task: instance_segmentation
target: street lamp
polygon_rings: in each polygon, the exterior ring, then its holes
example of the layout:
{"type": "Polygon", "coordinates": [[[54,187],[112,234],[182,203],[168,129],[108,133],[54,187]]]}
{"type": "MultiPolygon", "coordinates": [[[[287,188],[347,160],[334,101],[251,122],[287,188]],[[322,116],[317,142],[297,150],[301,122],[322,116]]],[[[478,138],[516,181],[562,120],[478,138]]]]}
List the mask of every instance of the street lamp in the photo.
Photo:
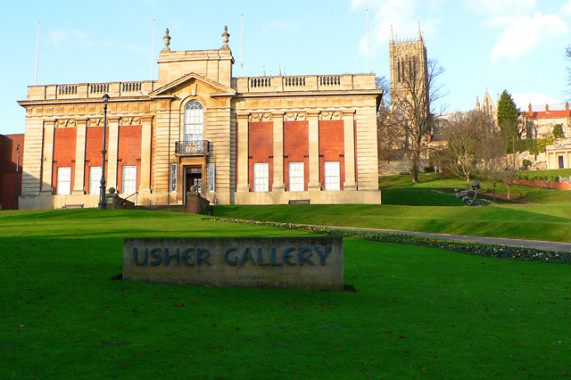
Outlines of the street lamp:
{"type": "Polygon", "coordinates": [[[105,195],[106,191],[105,187],[106,183],[105,178],[105,166],[106,144],[106,136],[107,114],[107,107],[109,99],[110,98],[108,94],[104,94],[102,98],[103,99],[104,107],[103,139],[102,158],[102,164],[101,168],[102,172],[101,177],[99,209],[106,209],[106,202],[105,195]]]}
{"type": "Polygon", "coordinates": [[[17,153],[17,157],[16,174],[16,182],[15,205],[15,209],[18,209],[18,203],[19,179],[19,171],[20,151],[20,147],[18,143],[16,149],[17,153]]]}

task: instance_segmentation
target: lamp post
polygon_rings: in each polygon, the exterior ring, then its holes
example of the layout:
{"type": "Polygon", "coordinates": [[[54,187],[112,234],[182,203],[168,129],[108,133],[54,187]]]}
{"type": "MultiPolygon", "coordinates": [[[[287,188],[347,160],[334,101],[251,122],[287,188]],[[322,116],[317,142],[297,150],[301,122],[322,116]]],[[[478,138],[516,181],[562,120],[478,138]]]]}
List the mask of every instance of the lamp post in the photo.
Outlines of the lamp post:
{"type": "Polygon", "coordinates": [[[15,199],[15,209],[18,209],[18,200],[19,180],[18,182],[19,174],[19,166],[20,152],[20,148],[19,143],[16,148],[17,154],[16,176],[16,183],[15,188],[16,186],[15,199]]]}
{"type": "Polygon", "coordinates": [[[105,184],[106,186],[105,175],[105,166],[106,144],[106,136],[107,114],[107,107],[109,99],[110,98],[108,94],[104,94],[102,98],[104,105],[104,115],[103,134],[103,138],[102,159],[102,163],[101,167],[102,173],[101,177],[99,209],[106,209],[106,202],[105,195],[106,191],[105,184]]]}

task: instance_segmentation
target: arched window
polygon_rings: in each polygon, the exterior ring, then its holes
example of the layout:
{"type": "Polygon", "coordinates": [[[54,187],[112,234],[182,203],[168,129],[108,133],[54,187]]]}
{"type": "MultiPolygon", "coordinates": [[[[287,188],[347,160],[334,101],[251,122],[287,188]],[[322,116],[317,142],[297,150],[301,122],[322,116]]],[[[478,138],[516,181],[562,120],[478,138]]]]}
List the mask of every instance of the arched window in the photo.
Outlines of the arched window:
{"type": "Polygon", "coordinates": [[[203,140],[204,135],[203,130],[204,112],[203,107],[201,103],[195,100],[191,100],[191,101],[187,103],[185,107],[184,124],[184,142],[194,142],[198,141],[203,140]]]}

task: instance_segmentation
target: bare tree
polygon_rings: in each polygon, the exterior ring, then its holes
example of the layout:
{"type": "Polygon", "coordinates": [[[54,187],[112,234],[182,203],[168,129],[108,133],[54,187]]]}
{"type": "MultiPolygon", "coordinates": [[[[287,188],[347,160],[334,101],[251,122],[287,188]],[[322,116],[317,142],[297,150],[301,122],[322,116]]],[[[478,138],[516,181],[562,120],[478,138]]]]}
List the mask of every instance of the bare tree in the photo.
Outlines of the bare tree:
{"type": "Polygon", "coordinates": [[[491,118],[483,112],[477,111],[470,111],[472,112],[458,113],[454,114],[445,128],[444,133],[447,143],[447,149],[449,156],[449,168],[455,175],[465,177],[468,186],[470,183],[470,178],[476,173],[484,155],[485,155],[486,143],[490,143],[489,137],[493,130],[493,124],[491,118]]]}
{"type": "Polygon", "coordinates": [[[378,140],[378,155],[381,160],[391,161],[400,158],[398,153],[404,148],[405,134],[398,121],[395,117],[390,105],[390,85],[385,76],[380,77],[376,77],[376,83],[377,89],[383,89],[383,97],[378,110],[377,118],[378,140]]]}
{"type": "Polygon", "coordinates": [[[391,96],[391,108],[396,121],[406,136],[406,148],[410,153],[412,162],[411,173],[413,183],[418,183],[419,164],[422,155],[428,148],[426,144],[427,138],[431,131],[436,116],[432,108],[435,101],[441,97],[440,87],[436,85],[436,79],[445,71],[434,61],[430,59],[425,67],[416,68],[416,60],[408,64],[403,64],[399,73],[399,84],[397,89],[392,89],[391,96]]]}

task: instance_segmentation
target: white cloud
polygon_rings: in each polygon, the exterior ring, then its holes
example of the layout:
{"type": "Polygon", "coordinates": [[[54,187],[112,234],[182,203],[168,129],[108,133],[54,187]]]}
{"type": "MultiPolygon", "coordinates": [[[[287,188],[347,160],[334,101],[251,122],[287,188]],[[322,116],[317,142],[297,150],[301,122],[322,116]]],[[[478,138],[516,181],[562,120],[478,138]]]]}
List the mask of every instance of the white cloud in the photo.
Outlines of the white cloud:
{"type": "Polygon", "coordinates": [[[537,6],[537,0],[464,0],[464,7],[469,10],[489,16],[491,18],[503,18],[507,16],[526,14],[535,10],[537,6]]]}
{"type": "MultiPolygon", "coordinates": [[[[523,55],[533,52],[536,47],[554,37],[564,36],[568,31],[567,24],[562,17],[557,14],[544,14],[537,11],[540,5],[538,0],[464,0],[464,8],[481,15],[484,17],[483,23],[491,28],[499,31],[498,38],[490,55],[491,62],[495,62],[501,58],[510,58],[513,62],[523,55]]],[[[564,14],[567,8],[571,12],[571,0],[567,0],[568,2],[560,12],[564,14]]]]}
{"type": "Polygon", "coordinates": [[[527,111],[530,104],[535,108],[539,106],[544,107],[546,103],[552,105],[562,103],[562,99],[554,99],[549,95],[530,92],[531,93],[515,93],[511,95],[518,108],[523,111],[527,111]]]}
{"type": "Polygon", "coordinates": [[[496,43],[490,56],[492,62],[496,62],[498,58],[505,57],[515,60],[522,55],[531,51],[542,42],[547,40],[552,37],[566,34],[568,29],[566,24],[560,17],[553,15],[545,15],[537,13],[531,17],[522,16],[515,19],[504,29],[499,39],[496,43]]]}
{"type": "Polygon", "coordinates": [[[264,25],[264,31],[274,28],[280,29],[286,31],[293,31],[297,29],[297,24],[293,22],[283,21],[273,19],[268,22],[264,25]]]}
{"type": "Polygon", "coordinates": [[[565,14],[563,15],[571,16],[571,0],[568,0],[567,4],[564,5],[561,10],[561,13],[565,14]]]}
{"type": "Polygon", "coordinates": [[[47,40],[47,44],[56,46],[57,47],[61,46],[65,44],[84,44],[91,45],[91,41],[87,41],[87,34],[81,30],[71,29],[59,29],[55,30],[52,30],[48,39],[47,40]]]}
{"type": "MultiPolygon", "coordinates": [[[[370,38],[370,47],[372,52],[382,49],[386,49],[386,45],[391,38],[391,26],[393,30],[395,38],[416,38],[418,31],[418,23],[421,22],[421,27],[422,31],[425,36],[431,36],[435,34],[438,19],[421,19],[420,14],[418,11],[420,7],[435,9],[439,7],[442,1],[416,0],[351,0],[350,10],[357,11],[369,10],[370,38]]],[[[360,42],[361,51],[366,51],[366,31],[360,42]]]]}

